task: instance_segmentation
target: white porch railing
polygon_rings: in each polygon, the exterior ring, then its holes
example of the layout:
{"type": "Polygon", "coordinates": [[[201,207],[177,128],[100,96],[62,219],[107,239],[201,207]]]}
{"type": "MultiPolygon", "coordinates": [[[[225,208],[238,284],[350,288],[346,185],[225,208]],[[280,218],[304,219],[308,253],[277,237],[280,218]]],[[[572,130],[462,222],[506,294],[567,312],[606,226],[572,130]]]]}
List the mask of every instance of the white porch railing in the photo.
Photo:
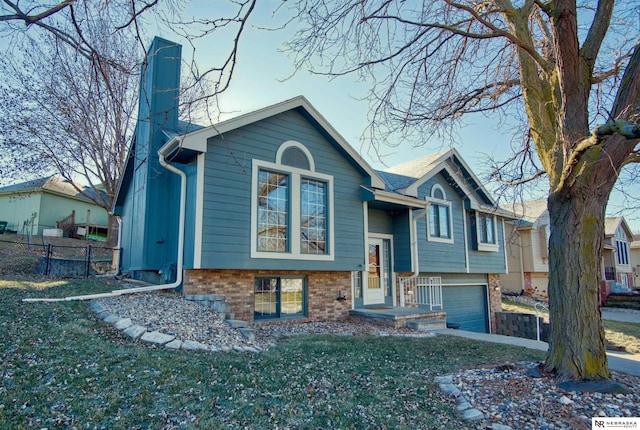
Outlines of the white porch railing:
{"type": "Polygon", "coordinates": [[[442,309],[442,284],[441,277],[411,277],[407,278],[399,278],[400,294],[400,306],[429,306],[430,311],[436,308],[442,309]]]}

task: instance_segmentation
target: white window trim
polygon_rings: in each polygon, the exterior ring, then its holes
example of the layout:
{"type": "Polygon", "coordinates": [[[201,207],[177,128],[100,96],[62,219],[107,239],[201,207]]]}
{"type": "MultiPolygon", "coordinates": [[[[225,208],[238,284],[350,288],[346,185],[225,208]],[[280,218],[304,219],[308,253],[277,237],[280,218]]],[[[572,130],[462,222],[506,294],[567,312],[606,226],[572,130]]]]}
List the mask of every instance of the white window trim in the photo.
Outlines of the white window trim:
{"type": "MultiPolygon", "coordinates": [[[[335,257],[334,248],[334,199],[333,176],[318,173],[284,165],[253,159],[252,164],[251,207],[251,258],[321,261],[334,261],[335,257]],[[257,187],[258,177],[260,169],[279,172],[289,175],[291,179],[290,200],[290,217],[289,222],[290,229],[289,240],[290,252],[273,252],[257,251],[258,223],[257,215],[258,209],[257,187]],[[327,183],[327,203],[328,207],[327,222],[327,232],[328,250],[327,254],[306,254],[301,252],[300,235],[300,186],[302,178],[317,179],[327,183]]],[[[310,158],[310,164],[313,165],[310,158]]]]}
{"type": "Polygon", "coordinates": [[[427,214],[425,218],[427,230],[427,240],[430,242],[434,242],[452,244],[454,243],[453,221],[452,210],[452,206],[450,201],[446,200],[446,194],[444,188],[438,184],[434,184],[431,188],[430,197],[425,197],[425,199],[428,203],[427,209],[427,214]],[[431,203],[442,206],[447,206],[448,210],[449,230],[450,238],[446,238],[437,236],[431,236],[430,231],[429,216],[431,203]],[[440,190],[444,199],[438,199],[433,197],[436,190],[440,190]]]}
{"type": "Polygon", "coordinates": [[[315,165],[314,160],[310,152],[304,145],[296,141],[290,140],[283,143],[278,149],[276,155],[276,164],[281,165],[282,156],[287,149],[291,147],[295,147],[301,151],[306,155],[309,165],[310,171],[315,172],[315,165]]]}
{"type": "Polygon", "coordinates": [[[476,212],[476,231],[477,245],[478,251],[493,252],[499,252],[498,233],[496,220],[496,216],[484,213],[483,215],[487,217],[491,217],[492,222],[493,226],[493,232],[495,239],[495,243],[487,243],[481,242],[480,216],[481,214],[480,212],[476,212]]]}

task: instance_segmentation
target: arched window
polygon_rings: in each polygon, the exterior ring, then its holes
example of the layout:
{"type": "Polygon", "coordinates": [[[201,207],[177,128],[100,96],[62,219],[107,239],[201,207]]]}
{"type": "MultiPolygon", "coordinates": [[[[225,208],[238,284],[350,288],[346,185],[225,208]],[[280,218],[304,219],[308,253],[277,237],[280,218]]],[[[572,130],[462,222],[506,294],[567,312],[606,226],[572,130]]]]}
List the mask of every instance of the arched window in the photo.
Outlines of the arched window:
{"type": "Polygon", "coordinates": [[[446,200],[446,194],[444,189],[440,184],[435,184],[431,187],[430,196],[425,199],[429,202],[427,222],[427,240],[448,243],[453,243],[451,208],[451,202],[446,200]]]}
{"type": "Polygon", "coordinates": [[[296,141],[285,141],[279,148],[276,154],[276,163],[305,170],[315,171],[315,167],[313,158],[309,150],[302,144],[296,141]]]}

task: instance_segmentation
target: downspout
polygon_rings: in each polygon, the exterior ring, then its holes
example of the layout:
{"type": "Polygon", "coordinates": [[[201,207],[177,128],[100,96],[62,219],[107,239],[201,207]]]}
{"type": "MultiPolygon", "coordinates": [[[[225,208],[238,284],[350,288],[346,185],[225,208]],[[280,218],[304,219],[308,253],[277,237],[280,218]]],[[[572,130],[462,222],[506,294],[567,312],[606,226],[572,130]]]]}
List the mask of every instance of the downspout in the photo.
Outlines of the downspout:
{"type": "Polygon", "coordinates": [[[418,277],[420,272],[419,265],[419,260],[418,243],[416,235],[417,227],[417,219],[427,215],[428,209],[425,209],[417,215],[413,216],[413,209],[409,209],[410,225],[410,240],[411,244],[410,248],[411,254],[411,263],[413,270],[411,277],[403,278],[400,283],[400,306],[404,308],[405,302],[405,290],[404,286],[406,281],[414,279],[418,277]]]}
{"type": "Polygon", "coordinates": [[[102,298],[114,297],[122,295],[144,292],[173,289],[178,287],[182,284],[183,276],[183,256],[184,234],[184,228],[186,204],[186,174],[179,169],[169,164],[165,159],[165,155],[161,147],[158,152],[160,164],[168,170],[180,176],[181,180],[180,202],[179,211],[180,209],[178,240],[177,274],[175,283],[156,285],[146,287],[132,288],[116,290],[106,293],[66,297],[62,298],[28,298],[21,300],[24,302],[50,302],[73,301],[88,300],[102,298]]]}
{"type": "Polygon", "coordinates": [[[522,236],[520,232],[516,229],[515,231],[518,236],[519,261],[520,270],[521,286],[521,293],[524,292],[525,288],[524,261],[523,252],[522,240],[522,236]]]}
{"type": "Polygon", "coordinates": [[[170,284],[167,284],[167,289],[179,287],[182,283],[183,279],[184,237],[186,204],[187,180],[186,174],[181,170],[167,162],[163,150],[164,146],[158,150],[159,159],[161,166],[174,173],[180,177],[181,187],[180,185],[179,222],[177,256],[176,281],[170,284]]]}
{"type": "Polygon", "coordinates": [[[121,274],[122,248],[122,220],[121,216],[116,216],[116,218],[118,225],[117,251],[118,259],[116,263],[117,264],[116,271],[116,275],[120,275],[121,274]]]}

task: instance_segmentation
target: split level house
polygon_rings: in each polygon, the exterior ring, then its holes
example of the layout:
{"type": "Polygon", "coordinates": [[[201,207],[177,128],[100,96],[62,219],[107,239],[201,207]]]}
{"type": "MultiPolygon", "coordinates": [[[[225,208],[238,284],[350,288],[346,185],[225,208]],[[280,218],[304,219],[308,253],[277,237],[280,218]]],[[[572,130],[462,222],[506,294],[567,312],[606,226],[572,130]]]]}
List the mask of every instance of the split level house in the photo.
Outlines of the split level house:
{"type": "MultiPolygon", "coordinates": [[[[500,275],[501,289],[505,292],[522,293],[544,299],[548,298],[548,258],[549,254],[548,245],[550,230],[550,222],[546,198],[519,203],[510,208],[519,218],[505,223],[508,267],[508,272],[500,275]]],[[[636,286],[631,251],[633,236],[628,225],[623,217],[606,217],[605,222],[605,234],[602,247],[602,269],[603,291],[607,292],[630,289],[636,286]]]]}
{"type": "Polygon", "coordinates": [[[223,295],[237,318],[251,322],[299,319],[306,321],[340,320],[362,309],[413,308],[445,313],[447,321],[469,331],[491,332],[494,311],[501,309],[499,275],[507,272],[504,221],[509,214],[501,210],[456,150],[450,149],[382,171],[375,171],[303,96],[294,98],[208,127],[189,126],[178,120],[180,46],[157,37],[149,50],[141,86],[139,121],[113,208],[121,220],[121,269],[138,279],[153,279],[161,271],[166,281],[180,284],[182,293],[223,295]]]}

